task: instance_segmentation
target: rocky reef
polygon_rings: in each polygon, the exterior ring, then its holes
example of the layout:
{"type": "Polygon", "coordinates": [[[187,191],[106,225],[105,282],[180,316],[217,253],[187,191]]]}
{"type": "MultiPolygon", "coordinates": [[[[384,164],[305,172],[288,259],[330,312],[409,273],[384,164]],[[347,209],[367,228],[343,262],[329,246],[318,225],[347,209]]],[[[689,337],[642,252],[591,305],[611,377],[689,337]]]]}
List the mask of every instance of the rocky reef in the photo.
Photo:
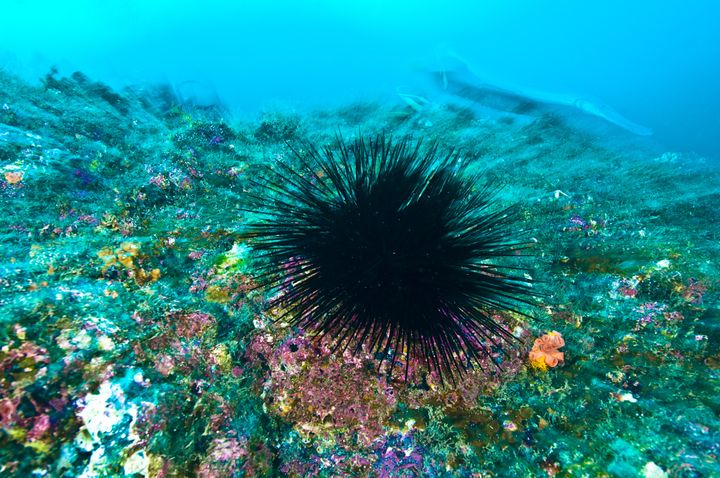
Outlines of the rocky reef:
{"type": "Polygon", "coordinates": [[[549,116],[523,126],[501,118],[490,120],[454,105],[417,110],[402,104],[361,103],[313,112],[270,111],[254,121],[232,121],[221,108],[184,106],[167,86],[114,90],[79,73],[66,78],[52,71],[35,86],[0,71],[0,475],[76,477],[115,476],[175,477],[288,476],[470,477],[579,476],[709,477],[720,475],[720,313],[718,308],[720,175],[716,163],[688,154],[651,152],[628,144],[614,148],[549,116]],[[504,184],[500,200],[520,204],[522,228],[531,231],[535,286],[544,294],[528,316],[506,312],[497,317],[522,343],[500,347],[456,384],[443,383],[420,363],[409,364],[409,380],[382,375],[384,357],[369,353],[338,354],[303,330],[273,319],[282,312],[266,308],[268,299],[252,278],[260,260],[238,232],[247,216],[244,194],[263,166],[291,158],[289,147],[297,141],[327,144],[339,133],[347,138],[378,131],[436,139],[474,158],[472,166],[504,184]]]}

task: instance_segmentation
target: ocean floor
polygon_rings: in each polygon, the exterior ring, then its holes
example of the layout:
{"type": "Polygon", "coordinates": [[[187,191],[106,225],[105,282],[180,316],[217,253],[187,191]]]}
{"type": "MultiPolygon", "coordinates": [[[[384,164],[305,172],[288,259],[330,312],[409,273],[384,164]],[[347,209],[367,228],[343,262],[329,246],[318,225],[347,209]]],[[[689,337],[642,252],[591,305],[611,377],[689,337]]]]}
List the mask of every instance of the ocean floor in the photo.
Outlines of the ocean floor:
{"type": "Polygon", "coordinates": [[[720,477],[720,310],[717,302],[720,276],[720,167],[702,158],[673,152],[653,153],[628,143],[619,148],[550,116],[522,126],[507,118],[483,119],[461,106],[434,107],[418,112],[407,105],[363,103],[307,114],[272,111],[251,122],[225,120],[221,110],[178,105],[171,89],[160,87],[115,91],[78,73],[67,78],[51,73],[36,87],[0,72],[0,476],[7,477],[145,476],[150,477],[318,476],[437,477],[720,477]],[[277,311],[265,310],[263,292],[253,290],[253,250],[239,238],[248,180],[259,174],[260,166],[291,157],[288,145],[304,140],[327,145],[339,132],[346,138],[379,132],[433,138],[477,158],[475,165],[504,184],[501,201],[521,204],[521,227],[531,230],[535,286],[545,294],[531,316],[499,317],[525,343],[496,354],[502,369],[473,370],[458,385],[444,384],[419,366],[408,383],[376,374],[379,356],[334,356],[327,345],[272,320],[277,311]],[[559,335],[565,340],[551,361],[528,355],[534,344],[559,335]]]}

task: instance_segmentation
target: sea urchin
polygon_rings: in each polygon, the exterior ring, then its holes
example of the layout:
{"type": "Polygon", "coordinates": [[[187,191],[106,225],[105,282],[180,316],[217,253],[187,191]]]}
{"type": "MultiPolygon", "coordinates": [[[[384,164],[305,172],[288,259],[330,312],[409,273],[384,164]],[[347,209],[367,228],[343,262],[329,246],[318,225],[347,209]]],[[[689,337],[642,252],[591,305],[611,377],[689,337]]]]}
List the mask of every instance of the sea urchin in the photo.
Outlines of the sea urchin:
{"type": "Polygon", "coordinates": [[[274,164],[266,178],[254,182],[268,194],[250,195],[259,219],[246,224],[245,237],[264,260],[256,277],[258,285],[274,293],[269,306],[281,308],[283,320],[331,340],[338,349],[358,351],[363,347],[390,360],[390,374],[398,353],[406,353],[406,364],[418,356],[442,376],[459,374],[491,352],[488,346],[514,337],[492,317],[500,311],[517,311],[519,303],[529,303],[532,295],[529,281],[519,268],[502,264],[526,245],[521,233],[514,229],[514,206],[498,209],[495,201],[496,186],[482,183],[480,175],[466,172],[469,162],[453,150],[442,152],[436,143],[425,146],[408,138],[397,140],[383,136],[346,143],[342,139],[320,150],[305,144],[305,153],[294,149],[291,161],[274,164]]]}

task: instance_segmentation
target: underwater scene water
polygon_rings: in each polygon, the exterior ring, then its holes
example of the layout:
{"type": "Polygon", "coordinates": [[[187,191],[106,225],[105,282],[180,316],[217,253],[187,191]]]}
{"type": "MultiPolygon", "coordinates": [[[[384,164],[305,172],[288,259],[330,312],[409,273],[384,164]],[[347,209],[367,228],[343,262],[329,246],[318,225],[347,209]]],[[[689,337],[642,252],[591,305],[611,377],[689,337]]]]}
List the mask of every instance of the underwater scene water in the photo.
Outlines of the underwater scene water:
{"type": "Polygon", "coordinates": [[[720,6],[710,0],[649,2],[417,1],[305,2],[2,0],[0,18],[0,476],[5,477],[718,477],[720,445],[720,211],[720,6]]]}

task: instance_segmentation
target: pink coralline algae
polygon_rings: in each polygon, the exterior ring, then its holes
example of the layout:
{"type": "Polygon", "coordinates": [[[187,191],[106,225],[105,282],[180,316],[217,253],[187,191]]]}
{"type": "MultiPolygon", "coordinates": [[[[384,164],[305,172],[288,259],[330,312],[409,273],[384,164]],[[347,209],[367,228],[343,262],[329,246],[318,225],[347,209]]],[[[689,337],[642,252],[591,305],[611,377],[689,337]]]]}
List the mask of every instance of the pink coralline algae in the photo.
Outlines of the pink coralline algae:
{"type": "Polygon", "coordinates": [[[191,251],[188,255],[188,257],[192,260],[197,260],[201,259],[204,254],[204,251],[191,251]]]}
{"type": "Polygon", "coordinates": [[[377,460],[374,465],[374,471],[373,475],[382,478],[411,477],[422,476],[424,470],[423,461],[423,457],[414,441],[413,443],[412,435],[409,433],[400,435],[396,434],[391,435],[385,440],[376,444],[376,450],[377,460]]]}
{"type": "Polygon", "coordinates": [[[685,286],[681,287],[683,299],[687,302],[693,305],[697,306],[702,305],[704,295],[707,291],[707,286],[697,280],[693,278],[690,278],[685,286]]]}
{"type": "Polygon", "coordinates": [[[236,438],[220,437],[214,439],[210,446],[210,451],[205,461],[201,464],[197,470],[197,476],[201,478],[220,478],[230,476],[237,472],[243,459],[248,456],[247,443],[245,439],[239,440],[236,438]]]}
{"type": "Polygon", "coordinates": [[[369,357],[355,356],[346,352],[341,359],[334,357],[326,344],[315,344],[303,337],[291,338],[274,350],[260,335],[251,346],[250,359],[258,359],[261,354],[269,359],[271,374],[265,385],[268,397],[274,397],[268,407],[277,414],[297,423],[296,428],[305,435],[334,436],[339,443],[358,441],[367,444],[384,435],[384,424],[395,406],[396,398],[383,377],[378,377],[375,367],[366,367],[369,357]]]}
{"type": "MultiPolygon", "coordinates": [[[[166,377],[173,373],[179,373],[183,374],[196,373],[208,378],[213,378],[218,371],[230,371],[228,360],[227,350],[221,347],[209,348],[203,345],[203,341],[207,341],[214,335],[216,328],[216,320],[212,315],[196,311],[190,312],[177,311],[168,314],[155,324],[158,331],[150,339],[135,343],[133,347],[138,360],[148,360],[159,374],[166,377]]],[[[139,323],[143,323],[144,319],[137,314],[134,319],[139,323]]]]}
{"type": "MultiPolygon", "coordinates": [[[[429,372],[422,361],[415,361],[410,364],[408,378],[408,384],[426,382],[430,390],[422,390],[415,387],[409,387],[404,383],[397,383],[398,393],[398,398],[411,408],[418,409],[423,407],[430,403],[436,404],[440,403],[449,407],[471,408],[475,406],[479,398],[490,394],[505,381],[510,380],[521,368],[524,361],[524,356],[519,349],[507,349],[493,348],[493,344],[489,342],[484,344],[491,351],[490,355],[481,359],[480,366],[469,370],[453,386],[445,387],[437,374],[429,372]]],[[[519,338],[523,338],[528,334],[524,333],[519,338]]]]}
{"type": "Polygon", "coordinates": [[[158,175],[152,177],[149,181],[149,183],[153,184],[158,187],[162,189],[166,189],[168,185],[168,181],[166,177],[162,174],[158,174],[158,175]]]}
{"type": "MultiPolygon", "coordinates": [[[[47,376],[48,351],[31,342],[25,342],[17,348],[12,347],[17,343],[13,341],[0,350],[0,427],[7,429],[18,427],[26,431],[26,438],[31,441],[38,440],[45,436],[51,427],[50,416],[46,413],[50,412],[50,405],[41,399],[32,397],[27,391],[27,387],[32,386],[35,381],[47,376]],[[21,407],[21,403],[32,405],[21,407]]],[[[16,327],[16,331],[24,335],[24,330],[16,327]]]]}
{"type": "Polygon", "coordinates": [[[189,313],[181,313],[173,314],[172,319],[177,335],[182,338],[191,339],[201,337],[215,322],[214,318],[208,314],[197,312],[193,312],[189,313]]]}
{"type": "Polygon", "coordinates": [[[563,229],[566,231],[577,232],[584,231],[588,235],[594,234],[606,226],[606,221],[604,220],[586,219],[577,214],[573,214],[568,221],[568,225],[563,229]]]}
{"type": "Polygon", "coordinates": [[[314,342],[302,334],[295,336],[279,341],[269,333],[258,334],[248,348],[248,359],[253,363],[266,362],[269,371],[265,377],[264,392],[268,409],[275,414],[295,423],[295,428],[302,436],[333,440],[342,448],[358,442],[367,446],[385,437],[392,427],[389,418],[400,400],[411,409],[421,408],[431,403],[454,407],[474,407],[479,397],[491,393],[493,389],[521,368],[523,360],[519,351],[508,350],[506,356],[499,349],[483,360],[483,366],[470,370],[453,386],[444,386],[436,373],[429,371],[422,360],[414,358],[409,365],[407,383],[399,370],[405,371],[405,354],[397,354],[396,375],[390,383],[386,378],[390,361],[381,361],[367,353],[334,355],[325,341],[314,342]],[[427,383],[429,390],[411,385],[416,383],[427,383]],[[500,369],[495,365],[502,362],[500,369]]]}
{"type": "Polygon", "coordinates": [[[679,323],[683,321],[684,317],[682,313],[671,309],[666,304],[655,302],[645,302],[634,309],[639,315],[635,325],[632,330],[636,332],[642,330],[646,330],[659,329],[663,330],[667,333],[672,329],[677,327],[679,323]]]}
{"type": "Polygon", "coordinates": [[[164,376],[167,376],[174,371],[174,360],[170,355],[162,353],[156,356],[154,361],[155,367],[158,372],[164,376]]]}
{"type": "Polygon", "coordinates": [[[46,413],[35,418],[31,429],[28,433],[27,437],[31,440],[42,438],[49,429],[51,425],[50,418],[46,413]]]}
{"type": "Polygon", "coordinates": [[[13,399],[5,398],[0,400],[0,426],[5,427],[9,427],[16,421],[17,417],[17,406],[19,399],[11,400],[13,399]]]}

